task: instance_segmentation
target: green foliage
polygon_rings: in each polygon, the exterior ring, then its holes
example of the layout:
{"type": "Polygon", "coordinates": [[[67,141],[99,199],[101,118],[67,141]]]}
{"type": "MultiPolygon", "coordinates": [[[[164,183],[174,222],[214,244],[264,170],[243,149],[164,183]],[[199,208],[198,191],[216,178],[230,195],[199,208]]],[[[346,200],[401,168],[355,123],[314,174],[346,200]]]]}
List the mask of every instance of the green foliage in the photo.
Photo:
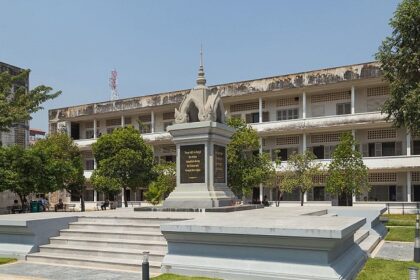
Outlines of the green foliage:
{"type": "Polygon", "coordinates": [[[398,127],[405,126],[413,133],[420,133],[420,31],[420,1],[416,0],[403,0],[398,6],[393,18],[390,21],[390,25],[393,29],[392,34],[383,41],[376,56],[381,63],[381,69],[385,78],[390,84],[390,97],[383,106],[382,111],[387,114],[387,119],[392,121],[398,127]]]}
{"type": "Polygon", "coordinates": [[[48,192],[61,189],[65,189],[71,193],[76,193],[81,195],[83,191],[84,185],[83,167],[81,154],[79,149],[70,137],[65,133],[58,133],[38,141],[33,145],[32,149],[42,156],[45,165],[43,171],[45,180],[44,184],[49,187],[43,192],[48,192]]]}
{"type": "Polygon", "coordinates": [[[355,149],[356,142],[351,133],[343,133],[340,138],[340,142],[337,146],[332,155],[332,160],[328,170],[328,176],[326,180],[326,190],[327,192],[339,195],[339,202],[341,197],[344,202],[339,204],[351,205],[351,199],[352,195],[358,195],[369,189],[368,178],[368,169],[364,164],[361,153],[355,149]]]}
{"type": "Polygon", "coordinates": [[[163,200],[175,189],[176,185],[176,167],[175,163],[163,163],[155,166],[154,169],[155,174],[158,174],[156,180],[150,183],[147,191],[145,196],[148,201],[154,205],[158,204],[163,200]]]}
{"type": "Polygon", "coordinates": [[[8,131],[12,124],[27,121],[31,119],[31,114],[41,109],[42,109],[41,104],[48,100],[55,98],[62,92],[60,91],[50,94],[53,88],[42,85],[38,86],[28,92],[26,86],[30,71],[25,69],[23,72],[15,76],[12,75],[7,71],[0,73],[0,131],[8,131]]]}
{"type": "Polygon", "coordinates": [[[268,182],[275,172],[275,170],[269,155],[264,153],[260,154],[259,152],[259,138],[257,132],[250,126],[246,124],[240,119],[233,118],[228,120],[228,124],[236,129],[227,148],[228,180],[228,185],[237,196],[247,195],[251,192],[252,188],[257,186],[261,183],[263,184],[268,182]]]}
{"type": "Polygon", "coordinates": [[[0,265],[10,263],[15,262],[18,260],[14,258],[0,258],[0,265]]]}
{"type": "Polygon", "coordinates": [[[322,174],[321,168],[321,164],[314,161],[316,158],[314,154],[311,151],[307,150],[302,154],[294,153],[290,156],[288,160],[286,169],[283,174],[283,178],[281,181],[282,189],[286,192],[291,192],[296,189],[298,189],[301,195],[301,205],[303,206],[304,201],[303,197],[304,193],[312,189],[314,185],[314,176],[322,174]]]}
{"type": "MultiPolygon", "coordinates": [[[[145,143],[139,132],[131,126],[120,128],[113,131],[113,133],[101,136],[93,146],[93,150],[97,165],[97,169],[94,170],[91,181],[97,191],[103,191],[108,194],[113,193],[117,187],[121,190],[121,188],[125,189],[129,188],[134,189],[141,186],[147,187],[154,178],[153,165],[153,152],[151,146],[145,143]]],[[[128,204],[126,199],[125,204],[128,204]]]]}
{"type": "Polygon", "coordinates": [[[376,258],[369,258],[361,272],[357,276],[356,280],[398,280],[409,279],[408,267],[416,267],[420,268],[420,264],[413,262],[395,261],[391,260],[387,260],[376,258]]]}
{"type": "Polygon", "coordinates": [[[0,191],[8,190],[16,193],[19,197],[22,203],[24,198],[32,192],[40,192],[46,188],[42,183],[44,182],[43,174],[42,170],[44,166],[40,156],[33,149],[25,149],[18,145],[0,148],[0,191]]]}

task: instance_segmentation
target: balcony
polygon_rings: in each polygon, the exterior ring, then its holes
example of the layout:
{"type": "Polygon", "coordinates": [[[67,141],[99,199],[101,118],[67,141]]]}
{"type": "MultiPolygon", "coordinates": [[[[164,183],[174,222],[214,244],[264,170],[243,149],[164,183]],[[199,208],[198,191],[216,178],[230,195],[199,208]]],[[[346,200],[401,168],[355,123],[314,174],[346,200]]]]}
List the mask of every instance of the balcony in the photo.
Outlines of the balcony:
{"type": "Polygon", "coordinates": [[[296,119],[280,121],[275,121],[250,124],[261,136],[277,134],[280,132],[286,131],[289,133],[298,133],[304,130],[312,131],[327,130],[343,127],[347,129],[350,128],[362,128],[374,123],[385,123],[384,116],[379,112],[363,113],[341,115],[337,115],[317,117],[313,117],[305,119],[296,119]]]}
{"type": "MultiPolygon", "coordinates": [[[[420,168],[420,155],[412,155],[410,156],[403,155],[399,156],[394,156],[372,157],[363,157],[364,164],[371,170],[385,171],[389,170],[398,171],[406,171],[420,168]]],[[[322,164],[322,169],[326,170],[331,162],[331,159],[321,159],[315,161],[322,164]]],[[[277,171],[284,171],[287,166],[287,162],[282,162],[280,166],[278,166],[274,163],[277,171]]]]}

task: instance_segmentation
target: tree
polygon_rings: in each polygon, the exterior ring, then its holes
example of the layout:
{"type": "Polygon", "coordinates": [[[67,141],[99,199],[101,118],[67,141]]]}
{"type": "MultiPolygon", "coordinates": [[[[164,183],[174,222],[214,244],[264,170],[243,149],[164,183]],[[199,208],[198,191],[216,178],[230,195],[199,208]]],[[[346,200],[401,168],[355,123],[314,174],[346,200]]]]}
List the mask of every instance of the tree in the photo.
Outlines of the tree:
{"type": "Polygon", "coordinates": [[[154,205],[158,204],[163,200],[175,189],[176,185],[176,167],[175,163],[167,162],[169,163],[165,163],[157,164],[154,171],[157,175],[158,173],[156,180],[152,181],[149,185],[148,190],[145,195],[147,200],[154,205]]]}
{"type": "Polygon", "coordinates": [[[352,206],[352,195],[357,195],[364,191],[368,190],[369,186],[368,181],[368,168],[364,165],[361,153],[355,149],[356,142],[351,133],[343,133],[340,138],[340,142],[337,146],[332,155],[332,160],[328,169],[328,176],[326,180],[326,191],[338,195],[339,205],[342,206],[352,206]]]}
{"type": "Polygon", "coordinates": [[[18,195],[23,207],[23,203],[25,199],[30,193],[39,192],[43,190],[45,186],[43,184],[44,181],[42,177],[43,162],[37,152],[31,149],[25,149],[17,145],[0,148],[0,191],[10,190],[18,195]]]}
{"type": "Polygon", "coordinates": [[[81,152],[77,146],[69,136],[65,133],[59,133],[50,135],[46,138],[38,141],[30,148],[38,153],[44,163],[44,168],[40,171],[42,172],[41,181],[44,187],[43,192],[48,192],[65,189],[74,196],[75,194],[81,198],[81,208],[84,212],[84,201],[85,179],[83,173],[83,168],[81,152]]]}
{"type": "MultiPolygon", "coordinates": [[[[125,191],[129,188],[134,189],[140,186],[146,187],[154,179],[153,164],[153,152],[151,146],[146,144],[138,131],[131,126],[115,129],[111,134],[101,136],[93,146],[93,151],[97,164],[97,168],[93,173],[92,180],[93,185],[97,187],[104,183],[104,179],[113,182],[107,185],[112,189],[117,186],[125,191]]],[[[125,206],[128,207],[127,197],[125,197],[125,206]]]]}
{"type": "Polygon", "coordinates": [[[286,170],[282,173],[283,177],[281,181],[282,186],[284,191],[289,193],[298,188],[300,194],[301,207],[304,203],[304,194],[308,191],[312,189],[314,185],[314,177],[318,175],[322,175],[321,164],[315,162],[316,157],[311,151],[307,150],[301,154],[297,153],[293,153],[288,160],[286,170]]]}
{"type": "Polygon", "coordinates": [[[25,70],[16,75],[12,75],[7,71],[0,73],[0,131],[7,131],[15,123],[27,121],[31,119],[31,114],[41,109],[42,109],[41,104],[48,100],[55,98],[62,92],[60,91],[50,94],[53,88],[42,85],[38,86],[33,89],[28,91],[26,87],[28,77],[29,77],[30,70],[25,70]]]}
{"type": "Polygon", "coordinates": [[[398,6],[393,17],[390,21],[390,25],[393,29],[392,34],[383,41],[376,56],[381,63],[381,68],[384,78],[390,83],[390,96],[383,106],[382,110],[387,116],[387,120],[392,120],[397,127],[405,126],[413,133],[420,133],[420,28],[420,0],[403,0],[398,6]]]}
{"type": "Polygon", "coordinates": [[[227,146],[228,183],[229,186],[236,195],[241,196],[249,195],[253,187],[263,184],[268,182],[275,171],[269,155],[265,153],[259,153],[259,138],[257,132],[250,126],[246,124],[241,120],[236,118],[228,119],[228,124],[236,129],[236,132],[231,136],[231,141],[227,146]]]}

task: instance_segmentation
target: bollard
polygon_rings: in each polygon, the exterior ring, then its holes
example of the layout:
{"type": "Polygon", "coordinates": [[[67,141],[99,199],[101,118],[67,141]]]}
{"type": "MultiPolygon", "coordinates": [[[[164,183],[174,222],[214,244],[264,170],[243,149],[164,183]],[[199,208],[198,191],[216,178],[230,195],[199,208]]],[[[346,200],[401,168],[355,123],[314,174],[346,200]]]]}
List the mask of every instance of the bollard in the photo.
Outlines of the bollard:
{"type": "Polygon", "coordinates": [[[416,267],[411,267],[407,268],[409,269],[409,280],[418,280],[418,268],[416,267]]]}
{"type": "Polygon", "coordinates": [[[416,222],[415,238],[414,251],[414,260],[416,263],[420,263],[420,227],[418,210],[417,209],[416,222]]]}
{"type": "Polygon", "coordinates": [[[143,254],[142,271],[142,280],[150,280],[149,265],[149,260],[148,262],[149,257],[149,253],[148,251],[144,251],[143,254]]]}

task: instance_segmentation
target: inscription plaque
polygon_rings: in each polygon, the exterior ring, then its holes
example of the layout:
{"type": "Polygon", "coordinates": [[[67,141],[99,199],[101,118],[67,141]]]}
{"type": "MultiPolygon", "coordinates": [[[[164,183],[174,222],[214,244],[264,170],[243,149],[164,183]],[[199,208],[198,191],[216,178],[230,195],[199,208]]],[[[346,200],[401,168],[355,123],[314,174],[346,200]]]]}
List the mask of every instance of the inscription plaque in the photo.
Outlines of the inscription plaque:
{"type": "Polygon", "coordinates": [[[198,145],[185,145],[180,147],[180,169],[181,173],[180,179],[181,183],[205,183],[205,144],[200,144],[198,145]]]}
{"type": "Polygon", "coordinates": [[[214,158],[213,156],[214,162],[214,182],[217,183],[226,183],[226,151],[225,147],[217,145],[214,145],[214,158]]]}

